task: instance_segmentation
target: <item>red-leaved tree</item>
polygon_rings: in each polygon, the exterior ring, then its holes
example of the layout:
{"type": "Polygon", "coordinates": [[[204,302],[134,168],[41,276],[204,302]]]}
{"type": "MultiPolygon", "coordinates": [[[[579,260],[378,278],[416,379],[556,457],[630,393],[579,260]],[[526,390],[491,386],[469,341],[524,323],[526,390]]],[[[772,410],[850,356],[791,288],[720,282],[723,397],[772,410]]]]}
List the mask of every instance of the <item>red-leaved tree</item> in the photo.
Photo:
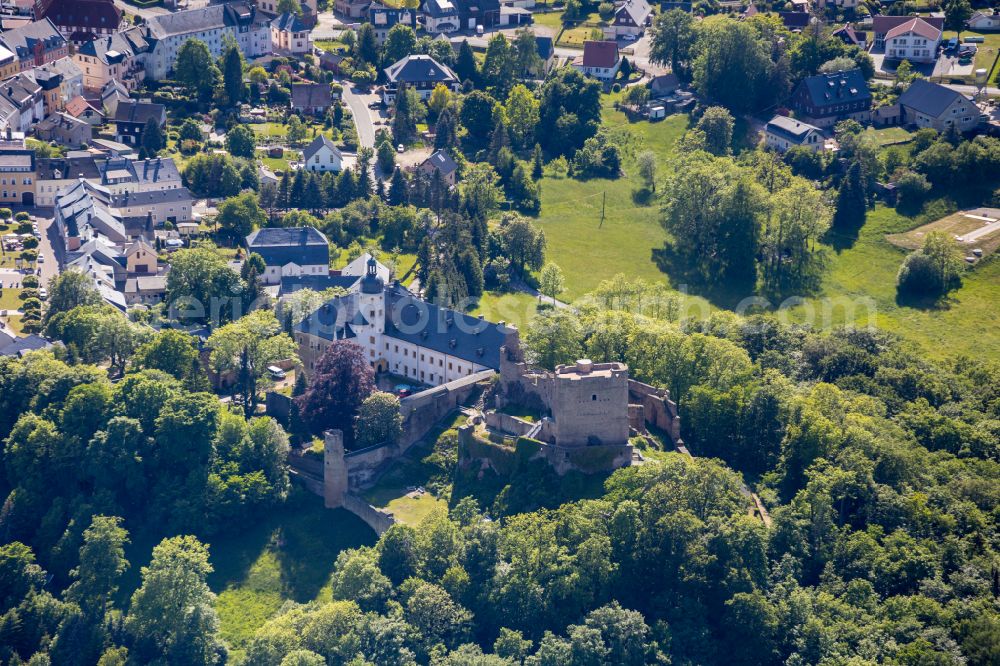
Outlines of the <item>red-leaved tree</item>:
{"type": "Polygon", "coordinates": [[[318,434],[327,429],[339,429],[343,431],[346,445],[352,443],[355,418],[362,403],[375,389],[374,372],[368,362],[361,347],[350,342],[341,340],[333,342],[326,350],[317,363],[306,391],[295,399],[301,417],[313,432],[318,434]]]}

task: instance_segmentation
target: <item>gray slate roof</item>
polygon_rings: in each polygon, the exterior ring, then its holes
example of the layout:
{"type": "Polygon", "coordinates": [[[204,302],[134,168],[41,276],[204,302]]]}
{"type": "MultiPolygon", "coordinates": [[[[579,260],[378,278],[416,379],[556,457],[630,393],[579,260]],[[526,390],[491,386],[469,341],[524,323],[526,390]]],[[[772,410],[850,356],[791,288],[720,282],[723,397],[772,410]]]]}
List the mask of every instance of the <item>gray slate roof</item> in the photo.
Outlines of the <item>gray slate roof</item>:
{"type": "Polygon", "coordinates": [[[766,128],[767,131],[785,138],[796,143],[801,143],[809,133],[811,131],[815,131],[820,132],[819,128],[807,123],[784,116],[776,115],[767,123],[766,128]]]}
{"type": "Polygon", "coordinates": [[[194,9],[159,15],[149,18],[147,22],[149,33],[154,39],[161,40],[171,36],[187,34],[223,28],[227,26],[235,27],[251,25],[256,17],[256,10],[244,2],[213,5],[198,9],[194,9]]]}
{"type": "Polygon", "coordinates": [[[137,192],[128,192],[112,197],[112,205],[119,208],[131,206],[145,206],[159,203],[193,201],[194,197],[186,187],[172,189],[137,192]]]}
{"type": "Polygon", "coordinates": [[[319,151],[322,146],[327,146],[336,155],[340,156],[341,152],[327,136],[320,134],[304,149],[303,154],[304,160],[307,162],[319,151]]]}
{"type": "Polygon", "coordinates": [[[800,84],[805,87],[813,105],[817,107],[823,107],[835,104],[844,104],[871,98],[871,94],[863,75],[859,69],[853,69],[845,71],[827,74],[821,74],[805,78],[800,84]]]}
{"type": "Polygon", "coordinates": [[[909,87],[899,98],[899,104],[935,118],[940,116],[954,101],[965,98],[959,93],[946,87],[920,79],[912,81],[909,87]]]}
{"type": "Polygon", "coordinates": [[[457,170],[458,166],[446,151],[442,150],[438,150],[428,157],[425,163],[429,164],[438,169],[443,175],[447,175],[457,170]]]}
{"type": "Polygon", "coordinates": [[[508,328],[420,300],[398,285],[386,288],[386,311],[385,332],[386,336],[491,368],[499,369],[500,359],[500,348],[504,343],[508,328]]]}
{"type": "Polygon", "coordinates": [[[291,227],[289,228],[263,228],[253,232],[247,238],[247,246],[250,251],[258,253],[268,266],[282,266],[288,263],[295,263],[299,265],[329,264],[329,252],[328,239],[314,227],[291,227]]]}
{"type": "Polygon", "coordinates": [[[458,82],[458,78],[450,68],[438,62],[429,55],[419,54],[404,57],[384,70],[388,79],[391,84],[408,83],[432,83],[437,82],[449,84],[458,82]]]}

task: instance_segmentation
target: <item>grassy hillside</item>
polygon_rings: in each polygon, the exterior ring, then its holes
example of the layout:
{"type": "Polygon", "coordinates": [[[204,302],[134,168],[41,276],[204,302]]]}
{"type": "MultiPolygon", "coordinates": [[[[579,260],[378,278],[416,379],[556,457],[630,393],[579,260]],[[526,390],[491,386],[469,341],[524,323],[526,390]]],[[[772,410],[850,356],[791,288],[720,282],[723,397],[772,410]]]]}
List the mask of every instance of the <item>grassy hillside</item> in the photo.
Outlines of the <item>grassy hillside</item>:
{"type": "MultiPolygon", "coordinates": [[[[791,321],[814,321],[819,325],[839,325],[850,321],[865,324],[872,309],[878,325],[922,346],[930,356],[938,358],[962,354],[1000,358],[1000,310],[995,306],[1000,298],[1000,259],[987,260],[967,274],[964,285],[939,307],[921,308],[902,305],[896,302],[895,278],[905,252],[887,242],[886,234],[904,232],[950,212],[946,210],[909,218],[881,205],[871,213],[858,238],[846,249],[827,248],[827,266],[819,291],[785,315],[791,321]],[[853,316],[844,308],[845,303],[855,303],[853,316]],[[858,299],[872,298],[873,308],[858,299]],[[811,319],[810,311],[818,313],[818,318],[811,319]]],[[[659,207],[655,201],[644,202],[637,195],[642,187],[635,172],[634,155],[626,158],[623,177],[615,180],[597,179],[583,181],[549,174],[542,180],[542,211],[538,220],[548,239],[547,259],[558,264],[565,274],[567,290],[562,300],[573,300],[619,272],[640,279],[670,281],[655,261],[654,252],[663,246],[664,233],[659,223],[659,207]],[[602,201],[605,205],[605,220],[601,222],[602,201]]],[[[626,126],[635,137],[633,153],[649,149],[660,155],[662,165],[687,125],[687,116],[677,114],[657,123],[643,122],[630,123],[607,103],[603,113],[605,126],[626,126]]],[[[905,137],[901,135],[880,137],[889,143],[905,137]]],[[[493,314],[494,304],[482,308],[487,315],[493,314]]]]}

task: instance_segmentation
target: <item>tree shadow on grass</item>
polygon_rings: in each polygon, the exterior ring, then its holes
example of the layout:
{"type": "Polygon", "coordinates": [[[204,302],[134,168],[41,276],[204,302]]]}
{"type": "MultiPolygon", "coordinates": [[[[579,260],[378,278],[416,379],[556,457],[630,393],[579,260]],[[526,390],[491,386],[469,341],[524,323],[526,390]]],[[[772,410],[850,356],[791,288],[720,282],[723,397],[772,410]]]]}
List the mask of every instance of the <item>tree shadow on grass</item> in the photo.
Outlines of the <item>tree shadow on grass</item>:
{"type": "Polygon", "coordinates": [[[636,206],[641,206],[643,207],[650,206],[656,201],[656,193],[648,188],[642,187],[632,191],[631,195],[632,201],[636,206]]]}
{"type": "Polygon", "coordinates": [[[377,539],[375,533],[360,519],[343,509],[331,510],[324,508],[323,499],[295,486],[285,506],[262,517],[259,522],[237,534],[214,539],[211,548],[212,562],[215,570],[209,579],[210,588],[219,592],[228,585],[245,580],[253,566],[267,548],[273,551],[280,567],[282,596],[300,602],[307,602],[316,598],[329,578],[338,554],[344,549],[373,544],[377,539]]]}
{"type": "Polygon", "coordinates": [[[955,300],[947,295],[938,296],[922,294],[915,294],[911,292],[900,292],[898,288],[895,300],[896,306],[920,310],[927,312],[944,312],[950,310],[955,300]]]}
{"type": "Polygon", "coordinates": [[[861,224],[851,225],[844,225],[836,227],[831,226],[823,236],[820,241],[829,246],[838,254],[846,250],[852,249],[860,237],[860,232],[864,225],[863,222],[861,224]]]}
{"type": "Polygon", "coordinates": [[[321,497],[313,496],[314,503],[285,523],[279,531],[275,549],[281,572],[282,583],[286,596],[300,602],[314,599],[329,579],[335,560],[342,550],[373,544],[377,541],[376,533],[358,517],[343,509],[332,510],[324,508],[321,497]]]}
{"type": "Polygon", "coordinates": [[[655,248],[651,251],[651,258],[660,271],[667,275],[673,287],[684,293],[704,298],[715,306],[728,309],[734,309],[743,299],[754,296],[756,286],[753,280],[725,282],[714,284],[707,284],[688,264],[687,260],[677,255],[670,246],[655,248]]]}

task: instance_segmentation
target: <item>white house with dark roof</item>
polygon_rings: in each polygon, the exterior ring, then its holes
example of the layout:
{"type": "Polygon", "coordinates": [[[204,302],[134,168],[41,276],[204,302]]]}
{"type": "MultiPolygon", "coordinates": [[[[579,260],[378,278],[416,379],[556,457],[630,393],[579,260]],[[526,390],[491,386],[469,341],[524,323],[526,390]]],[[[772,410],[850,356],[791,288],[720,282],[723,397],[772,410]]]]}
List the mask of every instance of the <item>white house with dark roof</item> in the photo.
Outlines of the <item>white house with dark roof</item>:
{"type": "Polygon", "coordinates": [[[453,0],[423,0],[422,8],[425,30],[431,34],[447,34],[459,30],[460,20],[457,6],[453,0]]]}
{"type": "Polygon", "coordinates": [[[419,299],[397,283],[388,283],[379,275],[378,262],[369,257],[365,276],[349,285],[347,295],[333,298],[294,326],[294,338],[299,346],[299,355],[306,373],[311,372],[326,349],[336,340],[346,340],[360,346],[372,367],[380,372],[390,372],[419,383],[435,386],[482,371],[500,368],[500,348],[515,342],[518,333],[516,328],[491,322],[432,304],[419,299]]]}
{"type": "Polygon", "coordinates": [[[614,16],[609,25],[603,28],[603,33],[606,39],[616,39],[626,35],[639,36],[644,32],[652,16],[651,6],[644,0],[626,0],[616,6],[614,16]]]}
{"type": "Polygon", "coordinates": [[[117,105],[112,119],[115,125],[115,137],[118,142],[139,146],[142,141],[142,134],[149,120],[154,120],[162,129],[166,123],[166,109],[163,104],[130,100],[121,100],[117,105]]]}
{"type": "Polygon", "coordinates": [[[971,131],[979,125],[980,110],[969,98],[949,88],[921,79],[913,81],[905,92],[900,96],[898,101],[901,111],[901,123],[912,125],[922,128],[927,127],[943,132],[953,125],[961,132],[971,131]]]}
{"type": "Polygon", "coordinates": [[[816,151],[824,149],[824,138],[822,132],[819,128],[804,122],[784,116],[776,115],[765,126],[765,143],[767,147],[782,153],[793,147],[802,146],[816,151]]]}
{"type": "Polygon", "coordinates": [[[312,51],[312,42],[310,29],[295,13],[285,12],[274,19],[270,24],[272,48],[275,53],[290,55],[303,55],[312,51]]]}
{"type": "Polygon", "coordinates": [[[457,76],[450,67],[442,64],[429,55],[418,54],[404,57],[384,70],[387,82],[383,88],[383,101],[386,105],[390,105],[394,102],[396,94],[401,84],[416,91],[422,100],[427,101],[436,86],[442,84],[453,91],[457,92],[460,82],[457,76]]]}
{"type": "Polygon", "coordinates": [[[327,136],[320,134],[304,149],[302,166],[304,170],[316,172],[340,172],[343,167],[343,154],[327,136]]]}
{"type": "Polygon", "coordinates": [[[246,238],[247,251],[261,255],[267,268],[261,278],[264,283],[271,285],[280,284],[283,277],[314,276],[323,276],[329,274],[329,244],[327,238],[314,227],[292,227],[288,228],[264,228],[256,230],[246,238]]]}

